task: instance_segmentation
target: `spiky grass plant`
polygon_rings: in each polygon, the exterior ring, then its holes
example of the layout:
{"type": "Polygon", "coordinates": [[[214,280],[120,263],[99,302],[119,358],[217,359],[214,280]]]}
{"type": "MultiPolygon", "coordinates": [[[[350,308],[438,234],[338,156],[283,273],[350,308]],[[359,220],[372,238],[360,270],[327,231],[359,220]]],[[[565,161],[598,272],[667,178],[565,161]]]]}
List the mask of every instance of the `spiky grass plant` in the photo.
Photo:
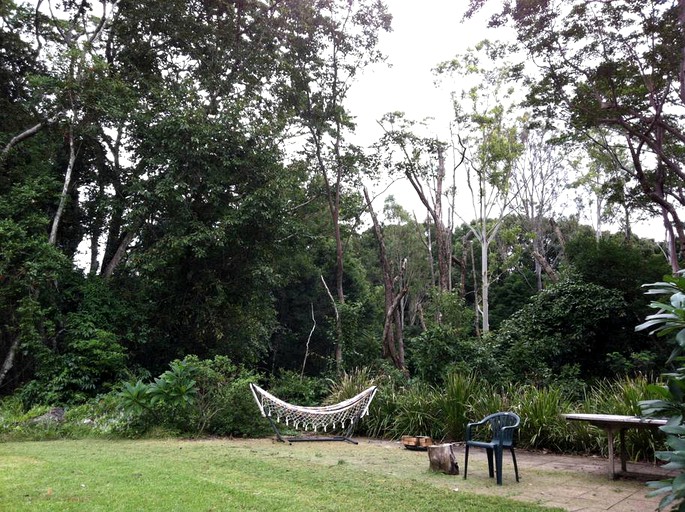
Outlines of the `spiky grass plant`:
{"type": "MultiPolygon", "coordinates": [[[[583,412],[623,415],[641,415],[641,410],[639,404],[641,400],[659,398],[650,388],[650,381],[644,376],[640,375],[636,377],[626,377],[616,380],[604,380],[597,383],[590,388],[582,405],[583,412]]],[[[659,431],[650,429],[630,429],[625,433],[626,451],[631,459],[636,460],[653,459],[655,450],[662,449],[665,435],[659,431]]],[[[606,448],[605,435],[602,431],[600,446],[603,452],[606,448]]]]}
{"type": "Polygon", "coordinates": [[[378,378],[373,375],[370,369],[366,368],[357,368],[350,372],[345,372],[336,380],[331,381],[329,393],[325,401],[326,404],[334,404],[346,400],[355,396],[369,387],[378,384],[378,378]]]}
{"type": "Polygon", "coordinates": [[[438,391],[433,387],[422,382],[416,382],[405,389],[404,393],[397,396],[397,406],[392,426],[392,437],[397,439],[404,435],[428,436],[441,440],[444,436],[440,419],[440,396],[438,391]]]}
{"type": "Polygon", "coordinates": [[[474,404],[488,399],[492,394],[491,388],[472,374],[467,374],[456,372],[450,372],[446,377],[438,398],[439,416],[441,423],[441,430],[447,438],[454,440],[460,440],[464,438],[466,423],[478,419],[474,413],[474,404]]]}
{"type": "Polygon", "coordinates": [[[539,388],[535,386],[528,385],[509,390],[513,407],[521,418],[521,445],[532,448],[545,448],[560,451],[566,450],[572,442],[568,424],[560,415],[570,411],[571,405],[565,398],[560,388],[554,387],[539,388]]]}

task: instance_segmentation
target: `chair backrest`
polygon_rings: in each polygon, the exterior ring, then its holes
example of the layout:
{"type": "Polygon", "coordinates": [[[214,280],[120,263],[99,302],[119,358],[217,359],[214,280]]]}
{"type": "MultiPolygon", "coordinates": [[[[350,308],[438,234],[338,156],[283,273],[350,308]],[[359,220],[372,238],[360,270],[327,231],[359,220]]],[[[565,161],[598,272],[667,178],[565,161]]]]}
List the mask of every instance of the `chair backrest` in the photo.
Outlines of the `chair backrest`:
{"type": "Polygon", "coordinates": [[[501,441],[502,445],[507,446],[511,446],[513,443],[514,435],[520,423],[520,417],[516,414],[512,412],[498,412],[484,418],[483,422],[488,422],[493,436],[493,441],[501,441]],[[503,427],[515,427],[505,429],[503,427]]]}

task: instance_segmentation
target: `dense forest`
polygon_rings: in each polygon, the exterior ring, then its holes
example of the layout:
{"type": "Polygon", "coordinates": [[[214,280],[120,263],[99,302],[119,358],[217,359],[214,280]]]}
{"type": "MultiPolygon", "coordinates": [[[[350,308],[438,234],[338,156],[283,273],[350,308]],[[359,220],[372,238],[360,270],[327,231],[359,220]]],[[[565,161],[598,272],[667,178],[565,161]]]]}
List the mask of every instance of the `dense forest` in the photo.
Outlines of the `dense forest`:
{"type": "MultiPolygon", "coordinates": [[[[334,377],[361,367],[438,385],[451,369],[475,372],[490,382],[575,385],[621,375],[651,374],[662,370],[671,350],[665,340],[634,329],[649,312],[641,285],[679,271],[683,247],[685,54],[683,6],[676,1],[555,2],[547,1],[507,2],[490,23],[516,28],[516,42],[482,42],[448,62],[436,63],[436,77],[453,88],[453,122],[445,139],[428,136],[421,123],[393,111],[380,120],[384,135],[364,146],[352,143],[355,126],[346,98],[361,71],[384,60],[378,41],[392,26],[392,11],[377,0],[37,0],[32,2],[0,1],[0,395],[19,395],[24,405],[78,403],[140,378],[160,375],[173,360],[225,358],[262,376],[334,377]],[[394,179],[406,180],[424,211],[417,216],[392,195],[379,199],[366,188],[394,179]],[[667,235],[665,242],[638,238],[631,229],[635,220],[656,219],[667,235]],[[468,193],[475,210],[472,219],[458,216],[457,193],[468,193]],[[593,211],[593,226],[580,217],[580,207],[593,211]]],[[[472,0],[467,17],[477,15],[483,1],[472,0]]]]}

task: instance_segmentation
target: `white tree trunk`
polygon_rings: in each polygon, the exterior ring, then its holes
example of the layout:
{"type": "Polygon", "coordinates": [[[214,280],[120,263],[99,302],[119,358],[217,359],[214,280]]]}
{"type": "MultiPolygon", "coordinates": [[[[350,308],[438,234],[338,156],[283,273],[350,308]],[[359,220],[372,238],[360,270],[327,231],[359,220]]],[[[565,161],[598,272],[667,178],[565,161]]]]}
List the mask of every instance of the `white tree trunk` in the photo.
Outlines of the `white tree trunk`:
{"type": "Polygon", "coordinates": [[[65,207],[71,182],[72,173],[76,158],[76,153],[74,141],[73,129],[70,124],[69,131],[69,142],[70,154],[65,176],[63,187],[57,211],[54,217],[49,238],[49,243],[55,246],[57,239],[57,234],[62,215],[65,207]]]}

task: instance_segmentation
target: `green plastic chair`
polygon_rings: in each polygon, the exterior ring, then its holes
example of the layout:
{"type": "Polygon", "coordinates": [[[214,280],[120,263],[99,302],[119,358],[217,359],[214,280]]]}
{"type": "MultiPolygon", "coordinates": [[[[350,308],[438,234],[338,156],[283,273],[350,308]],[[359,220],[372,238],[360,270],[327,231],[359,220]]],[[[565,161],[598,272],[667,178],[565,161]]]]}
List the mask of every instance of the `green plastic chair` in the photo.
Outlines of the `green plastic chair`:
{"type": "Polygon", "coordinates": [[[503,452],[506,447],[511,453],[517,482],[519,482],[519,476],[516,458],[514,450],[514,436],[520,425],[520,417],[513,412],[499,412],[488,416],[479,422],[469,423],[466,428],[465,449],[464,480],[467,476],[469,451],[470,447],[483,448],[487,451],[489,475],[491,479],[494,475],[493,468],[493,454],[498,486],[502,484],[502,466],[503,452]],[[487,424],[492,435],[489,441],[473,439],[474,434],[481,433],[487,424]]]}

